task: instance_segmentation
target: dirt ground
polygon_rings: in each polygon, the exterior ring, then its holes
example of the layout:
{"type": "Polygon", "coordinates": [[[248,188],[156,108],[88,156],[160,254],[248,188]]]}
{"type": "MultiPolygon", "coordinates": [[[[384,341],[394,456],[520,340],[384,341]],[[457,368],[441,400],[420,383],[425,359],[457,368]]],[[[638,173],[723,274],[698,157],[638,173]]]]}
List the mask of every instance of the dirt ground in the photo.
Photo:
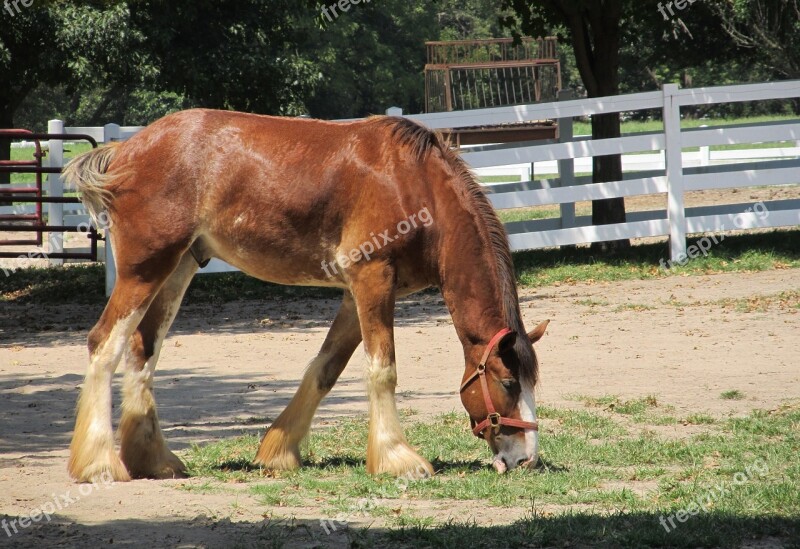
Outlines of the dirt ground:
{"type": "MultiPolygon", "coordinates": [[[[773,407],[800,396],[800,309],[752,298],[800,289],[800,270],[779,271],[610,283],[563,285],[521,293],[522,310],[528,327],[548,317],[552,321],[546,336],[537,346],[542,368],[536,401],[552,407],[581,407],[574,395],[637,397],[655,394],[660,402],[674,406],[676,416],[698,411],[720,416],[773,407]],[[747,396],[742,400],[722,400],[719,393],[736,388],[747,396]]],[[[64,507],[48,520],[42,519],[10,537],[0,528],[0,547],[94,547],[111,544],[132,547],[223,547],[266,542],[275,520],[284,519],[302,527],[293,546],[348,546],[348,538],[340,531],[326,537],[319,524],[319,508],[271,509],[256,501],[243,486],[223,493],[196,493],[179,488],[203,483],[201,479],[132,482],[80,487],[67,478],[66,465],[73,410],[86,363],[85,335],[101,312],[98,306],[35,307],[3,304],[0,312],[0,518],[11,520],[42,508],[55,499],[64,507]]],[[[263,302],[184,307],[162,351],[156,382],[161,421],[172,448],[180,452],[195,443],[252,432],[261,432],[289,401],[305,365],[320,346],[338,304],[331,300],[263,302]]],[[[428,415],[462,409],[458,395],[464,355],[440,297],[426,296],[401,302],[397,311],[398,406],[428,415]]],[[[366,412],[362,351],[358,351],[330,396],[323,403],[314,425],[366,412]]],[[[436,517],[475,518],[480,524],[485,518],[470,508],[437,508],[436,517]]],[[[677,425],[663,428],[668,435],[683,437],[692,426],[677,425]]]]}

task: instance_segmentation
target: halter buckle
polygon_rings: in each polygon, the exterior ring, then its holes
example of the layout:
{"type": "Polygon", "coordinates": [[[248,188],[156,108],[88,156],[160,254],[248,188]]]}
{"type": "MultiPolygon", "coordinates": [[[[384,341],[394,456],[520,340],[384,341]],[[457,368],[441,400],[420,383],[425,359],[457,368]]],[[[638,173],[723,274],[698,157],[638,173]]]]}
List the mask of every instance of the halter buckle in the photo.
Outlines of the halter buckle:
{"type": "Polygon", "coordinates": [[[500,429],[501,425],[501,414],[495,412],[488,414],[487,419],[489,420],[490,424],[493,434],[497,435],[500,429]]]}

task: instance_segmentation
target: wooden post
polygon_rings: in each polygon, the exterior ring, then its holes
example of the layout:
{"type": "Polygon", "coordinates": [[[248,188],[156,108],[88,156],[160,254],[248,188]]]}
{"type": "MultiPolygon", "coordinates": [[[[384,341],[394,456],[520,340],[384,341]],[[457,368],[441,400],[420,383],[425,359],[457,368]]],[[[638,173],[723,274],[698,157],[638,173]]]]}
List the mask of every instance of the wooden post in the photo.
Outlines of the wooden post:
{"type": "MultiPolygon", "coordinates": [[[[49,140],[48,167],[63,168],[63,140],[49,140]]],[[[64,226],[64,205],[51,203],[47,205],[48,217],[48,225],[59,226],[64,226]]],[[[47,252],[52,253],[64,253],[64,232],[50,232],[48,236],[47,252]]],[[[63,183],[60,174],[48,174],[48,197],[63,197],[63,183]]],[[[48,133],[59,134],[64,132],[64,122],[60,120],[49,120],[48,125],[48,133]]],[[[64,259],[48,259],[49,265],[64,265],[64,259]]]]}
{"type": "Polygon", "coordinates": [[[445,107],[447,112],[453,111],[452,97],[451,93],[451,80],[450,67],[448,66],[444,69],[445,75],[445,107]]]}
{"type": "Polygon", "coordinates": [[[663,116],[665,135],[666,172],[668,191],[668,219],[670,234],[670,254],[672,261],[678,262],[684,260],[686,256],[686,224],[684,204],[684,183],[682,159],[680,105],[678,100],[679,86],[675,84],[666,84],[663,88],[664,101],[663,116]]]}

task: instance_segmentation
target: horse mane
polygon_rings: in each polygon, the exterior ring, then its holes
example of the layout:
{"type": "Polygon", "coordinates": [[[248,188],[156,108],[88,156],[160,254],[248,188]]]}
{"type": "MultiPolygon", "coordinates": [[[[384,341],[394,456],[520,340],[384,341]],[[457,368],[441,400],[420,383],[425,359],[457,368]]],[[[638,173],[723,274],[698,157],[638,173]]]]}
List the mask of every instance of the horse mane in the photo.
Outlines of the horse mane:
{"type": "Polygon", "coordinates": [[[409,148],[417,160],[424,160],[434,151],[439,151],[445,161],[456,174],[455,183],[459,185],[471,208],[476,220],[480,220],[482,231],[487,238],[489,247],[495,260],[496,275],[500,285],[503,312],[507,326],[518,334],[515,349],[520,361],[520,378],[535,386],[538,376],[538,363],[532,347],[527,337],[520,313],[515,271],[506,231],[475,175],[456,151],[449,146],[440,134],[406,118],[381,116],[369,119],[388,128],[394,140],[400,145],[409,148]]]}

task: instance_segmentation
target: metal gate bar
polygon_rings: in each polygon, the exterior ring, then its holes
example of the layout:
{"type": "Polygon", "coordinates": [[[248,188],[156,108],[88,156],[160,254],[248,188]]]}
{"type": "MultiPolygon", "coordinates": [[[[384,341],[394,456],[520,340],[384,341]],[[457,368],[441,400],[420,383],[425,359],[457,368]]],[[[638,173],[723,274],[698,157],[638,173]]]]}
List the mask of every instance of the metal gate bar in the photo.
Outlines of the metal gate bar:
{"type": "Polygon", "coordinates": [[[43,203],[62,204],[81,203],[77,197],[47,197],[43,195],[42,174],[60,174],[63,168],[42,166],[42,160],[46,154],[41,147],[41,140],[80,140],[89,142],[93,148],[97,148],[97,142],[92,136],[81,134],[51,133],[36,133],[25,130],[0,130],[0,138],[11,140],[32,140],[35,147],[34,160],[0,161],[0,173],[36,174],[36,182],[34,187],[22,187],[0,188],[0,204],[28,203],[36,205],[35,214],[0,214],[0,232],[36,232],[36,239],[14,240],[0,240],[0,246],[12,246],[34,245],[40,248],[29,253],[14,252],[0,252],[0,258],[43,257],[54,259],[87,259],[93,261],[97,260],[97,241],[102,239],[93,226],[89,226],[87,235],[91,242],[89,253],[77,252],[66,252],[50,253],[42,251],[43,233],[87,232],[85,227],[73,226],[51,226],[44,223],[43,203]],[[13,222],[28,222],[22,224],[13,222]]]}

